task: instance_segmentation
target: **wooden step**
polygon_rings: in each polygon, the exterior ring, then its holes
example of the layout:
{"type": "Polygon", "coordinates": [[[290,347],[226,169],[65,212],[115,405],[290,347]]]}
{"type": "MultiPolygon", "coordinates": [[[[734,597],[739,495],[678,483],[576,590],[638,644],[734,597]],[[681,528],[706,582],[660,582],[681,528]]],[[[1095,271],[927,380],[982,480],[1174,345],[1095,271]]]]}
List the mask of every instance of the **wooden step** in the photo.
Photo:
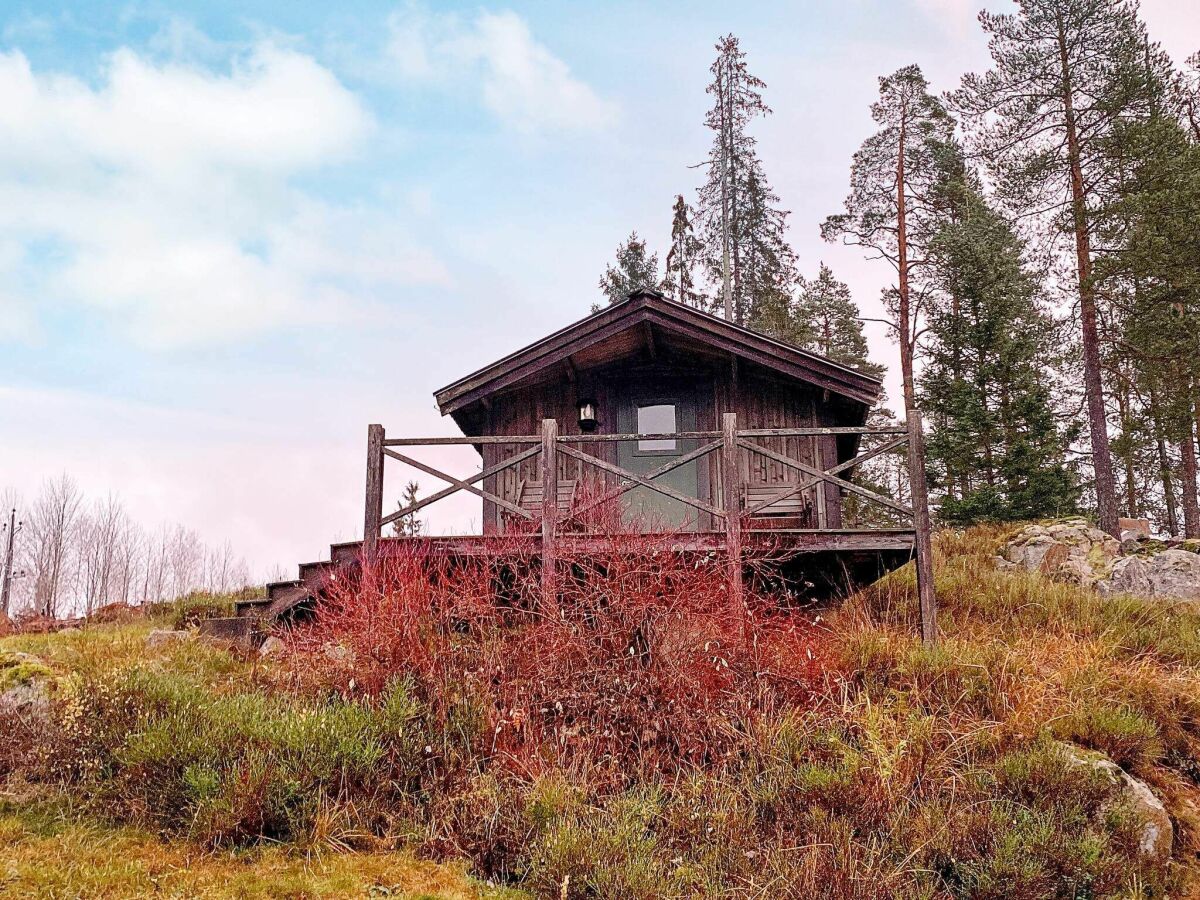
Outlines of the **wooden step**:
{"type": "Polygon", "coordinates": [[[269,583],[266,585],[267,601],[273,599],[280,592],[298,586],[302,583],[299,578],[269,583]]]}
{"type": "Polygon", "coordinates": [[[234,605],[234,611],[235,617],[252,616],[257,614],[272,602],[271,596],[236,601],[234,605]]]}

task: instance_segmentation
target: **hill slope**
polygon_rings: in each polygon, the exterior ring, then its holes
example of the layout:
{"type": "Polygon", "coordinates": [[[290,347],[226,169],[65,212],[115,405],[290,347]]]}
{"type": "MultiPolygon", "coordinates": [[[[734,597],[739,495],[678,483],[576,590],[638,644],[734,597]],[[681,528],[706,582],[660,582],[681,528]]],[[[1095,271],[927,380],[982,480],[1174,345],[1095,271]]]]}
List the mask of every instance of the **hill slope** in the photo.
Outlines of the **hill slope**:
{"type": "Polygon", "coordinates": [[[751,609],[745,642],[703,603],[721,596],[711,574],[611,568],[580,597],[605,601],[582,612],[565,596],[559,624],[527,620],[522,610],[445,609],[464,586],[393,584],[382,607],[343,596],[339,610],[271,660],[244,659],[192,639],[147,649],[145,624],[96,627],[76,634],[5,638],[0,653],[29,653],[56,678],[51,724],[0,734],[0,771],[6,780],[0,839],[14,859],[0,889],[54,889],[32,874],[39,859],[61,853],[72,894],[101,872],[115,872],[108,896],[133,896],[161,871],[180,890],[270,895],[275,878],[311,897],[393,890],[473,897],[490,890],[406,854],[468,860],[475,874],[508,880],[537,896],[1091,897],[1182,896],[1193,887],[1200,806],[1200,614],[1189,608],[1096,594],[1029,574],[997,571],[992,560],[1006,532],[977,529],[938,536],[942,643],[932,650],[919,645],[912,574],[903,569],[823,616],[782,616],[768,605],[751,609]],[[1170,860],[1163,857],[1163,831],[1151,828],[1122,771],[1161,797],[1175,824],[1170,860]],[[408,676],[368,690],[383,662],[408,676]],[[173,867],[196,860],[187,883],[173,867]]]}

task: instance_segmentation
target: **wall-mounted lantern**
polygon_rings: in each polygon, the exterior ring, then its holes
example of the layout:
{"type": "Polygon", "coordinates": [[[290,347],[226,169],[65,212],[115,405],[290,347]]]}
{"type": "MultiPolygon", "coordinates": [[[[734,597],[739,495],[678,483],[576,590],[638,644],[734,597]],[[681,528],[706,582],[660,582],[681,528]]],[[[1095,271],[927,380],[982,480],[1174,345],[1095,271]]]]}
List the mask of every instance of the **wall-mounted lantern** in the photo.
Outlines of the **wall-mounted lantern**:
{"type": "Polygon", "coordinates": [[[597,428],[598,422],[596,412],[596,400],[589,398],[579,400],[578,405],[579,416],[578,423],[582,432],[589,433],[593,432],[597,428]]]}

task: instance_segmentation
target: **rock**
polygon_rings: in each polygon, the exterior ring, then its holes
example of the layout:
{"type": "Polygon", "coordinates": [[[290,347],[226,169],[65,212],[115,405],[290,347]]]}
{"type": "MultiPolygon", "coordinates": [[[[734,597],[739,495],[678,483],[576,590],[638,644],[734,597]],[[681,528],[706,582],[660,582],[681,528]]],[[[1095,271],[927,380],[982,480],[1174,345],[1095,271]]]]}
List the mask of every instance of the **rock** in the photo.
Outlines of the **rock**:
{"type": "Polygon", "coordinates": [[[1150,523],[1148,519],[1142,518],[1125,518],[1123,517],[1118,520],[1118,527],[1121,534],[1122,541],[1128,539],[1132,540],[1145,539],[1149,539],[1151,535],[1150,523]]]}
{"type": "Polygon", "coordinates": [[[1091,586],[1108,577],[1120,552],[1120,544],[1113,538],[1079,517],[1047,525],[1032,525],[1025,528],[1006,545],[1002,552],[1003,558],[1014,566],[1037,572],[1056,580],[1091,586]]]}
{"type": "Polygon", "coordinates": [[[332,661],[350,664],[354,664],[355,656],[354,650],[342,644],[328,643],[323,646],[322,650],[326,657],[332,661]]]}
{"type": "Polygon", "coordinates": [[[275,636],[269,636],[263,643],[258,652],[259,657],[265,658],[277,655],[285,649],[286,645],[281,639],[275,636]]]}
{"type": "Polygon", "coordinates": [[[1122,558],[1114,565],[1111,577],[1099,583],[1097,587],[1103,595],[1132,594],[1163,599],[1200,600],[1200,554],[1177,548],[1146,556],[1135,555],[1122,558]]]}
{"type": "Polygon", "coordinates": [[[37,657],[31,654],[13,651],[0,652],[0,713],[46,716],[50,710],[50,689],[53,683],[53,672],[37,657]]]}
{"type": "Polygon", "coordinates": [[[146,644],[148,648],[156,648],[172,644],[186,641],[191,638],[191,633],[187,631],[159,630],[152,630],[148,636],[146,644]]]}
{"type": "Polygon", "coordinates": [[[43,717],[50,713],[49,680],[38,679],[15,685],[0,693],[0,713],[43,717]]]}
{"type": "Polygon", "coordinates": [[[1131,776],[1113,761],[1102,755],[1088,752],[1069,744],[1063,744],[1064,749],[1072,763],[1104,773],[1118,789],[1117,794],[1118,800],[1127,804],[1139,817],[1143,824],[1139,845],[1141,852],[1163,865],[1171,858],[1174,835],[1173,823],[1162,802],[1145,783],[1131,776]]]}

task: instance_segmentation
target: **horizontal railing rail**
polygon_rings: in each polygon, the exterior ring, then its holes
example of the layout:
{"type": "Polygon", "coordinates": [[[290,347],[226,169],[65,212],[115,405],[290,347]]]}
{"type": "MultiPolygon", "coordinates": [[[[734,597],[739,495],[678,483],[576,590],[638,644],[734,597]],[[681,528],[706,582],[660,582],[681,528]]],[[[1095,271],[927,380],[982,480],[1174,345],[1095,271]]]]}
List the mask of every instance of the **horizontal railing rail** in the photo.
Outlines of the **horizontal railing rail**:
{"type": "MultiPolygon", "coordinates": [[[[718,533],[723,533],[729,556],[729,574],[740,591],[744,523],[797,496],[815,493],[822,516],[817,529],[760,529],[774,531],[844,531],[825,527],[823,494],[831,485],[839,494],[888,510],[892,516],[912,520],[914,510],[900,498],[890,497],[847,477],[852,470],[886,454],[896,452],[911,439],[906,426],[814,427],[737,429],[737,416],[729,412],[722,417],[722,429],[664,433],[558,434],[557,420],[544,420],[541,434],[387,438],[382,425],[369,425],[363,550],[368,559],[375,556],[383,529],[461,491],[474,494],[512,517],[541,527],[527,533],[540,536],[544,587],[547,602],[553,602],[556,536],[560,522],[583,522],[582,515],[641,487],[711,517],[718,533]],[[643,473],[583,451],[582,446],[649,440],[694,441],[700,444],[643,473]],[[519,448],[501,460],[488,460],[482,470],[461,478],[408,454],[407,448],[486,445],[519,448]],[[384,463],[388,458],[445,482],[447,486],[385,515],[382,508],[384,463]],[[558,464],[560,455],[601,474],[601,482],[610,481],[598,495],[583,498],[560,511],[558,464]],[[660,480],[664,475],[716,454],[717,496],[692,496],[660,480]],[[540,507],[530,509],[495,488],[494,477],[523,464],[536,465],[542,490],[540,507]],[[853,457],[824,467],[816,439],[842,436],[877,437],[881,441],[871,448],[859,448],[853,457]],[[757,457],[793,474],[773,485],[754,481],[755,497],[752,502],[741,463],[757,457]],[[812,460],[799,459],[765,443],[796,438],[812,438],[812,460]],[[763,497],[763,489],[779,488],[763,497]]],[[[894,532],[898,523],[892,521],[880,527],[854,530],[894,532]]]]}

